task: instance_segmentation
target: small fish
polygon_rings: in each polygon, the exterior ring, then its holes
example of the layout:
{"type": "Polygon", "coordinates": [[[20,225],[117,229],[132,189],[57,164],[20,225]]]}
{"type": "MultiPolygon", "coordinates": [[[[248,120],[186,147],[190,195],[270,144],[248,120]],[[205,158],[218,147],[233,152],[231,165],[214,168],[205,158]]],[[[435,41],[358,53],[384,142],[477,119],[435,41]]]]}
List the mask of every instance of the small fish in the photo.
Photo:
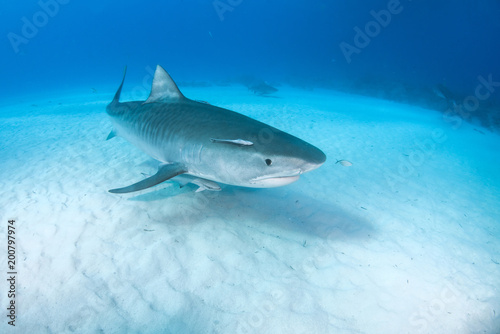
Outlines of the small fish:
{"type": "Polygon", "coordinates": [[[343,166],[352,166],[352,163],[350,161],[344,160],[337,160],[336,164],[339,163],[343,166]]]}

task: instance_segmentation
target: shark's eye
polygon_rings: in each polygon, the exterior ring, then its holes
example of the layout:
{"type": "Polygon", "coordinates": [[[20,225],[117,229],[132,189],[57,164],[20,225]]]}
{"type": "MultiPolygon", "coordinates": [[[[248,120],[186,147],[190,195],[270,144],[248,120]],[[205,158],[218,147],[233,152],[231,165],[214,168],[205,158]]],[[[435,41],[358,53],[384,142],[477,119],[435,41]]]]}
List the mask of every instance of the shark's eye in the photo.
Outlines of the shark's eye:
{"type": "Polygon", "coordinates": [[[268,166],[271,166],[272,164],[272,160],[270,159],[266,159],[265,161],[268,166]]]}

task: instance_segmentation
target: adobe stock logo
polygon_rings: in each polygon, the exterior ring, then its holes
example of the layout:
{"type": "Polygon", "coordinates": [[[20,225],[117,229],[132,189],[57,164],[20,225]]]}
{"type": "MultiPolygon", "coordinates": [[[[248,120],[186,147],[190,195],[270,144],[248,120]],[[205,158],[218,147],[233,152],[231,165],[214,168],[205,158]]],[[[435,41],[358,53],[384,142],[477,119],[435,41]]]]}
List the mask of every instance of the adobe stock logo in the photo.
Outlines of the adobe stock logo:
{"type": "Polygon", "coordinates": [[[372,39],[376,37],[381,33],[382,29],[387,27],[391,22],[393,15],[400,14],[403,10],[403,6],[401,5],[399,0],[389,0],[387,4],[387,9],[383,9],[377,12],[371,9],[370,14],[374,19],[367,22],[364,27],[364,32],[360,27],[356,26],[353,29],[356,34],[353,39],[353,45],[343,41],[339,45],[340,48],[348,64],[352,62],[351,58],[354,53],[358,54],[369,45],[372,39]]]}
{"type": "Polygon", "coordinates": [[[224,16],[226,12],[231,12],[244,1],[242,0],[226,0],[226,2],[219,0],[214,0],[212,4],[220,20],[220,21],[224,21],[225,17],[224,16]]]}
{"type": "Polygon", "coordinates": [[[38,3],[40,10],[34,13],[31,20],[24,15],[21,19],[22,23],[21,34],[17,34],[13,32],[8,32],[7,37],[13,49],[16,54],[20,52],[20,46],[28,44],[30,40],[36,37],[40,29],[46,26],[50,20],[50,18],[54,18],[59,12],[60,6],[68,4],[71,0],[40,0],[38,3]]]}

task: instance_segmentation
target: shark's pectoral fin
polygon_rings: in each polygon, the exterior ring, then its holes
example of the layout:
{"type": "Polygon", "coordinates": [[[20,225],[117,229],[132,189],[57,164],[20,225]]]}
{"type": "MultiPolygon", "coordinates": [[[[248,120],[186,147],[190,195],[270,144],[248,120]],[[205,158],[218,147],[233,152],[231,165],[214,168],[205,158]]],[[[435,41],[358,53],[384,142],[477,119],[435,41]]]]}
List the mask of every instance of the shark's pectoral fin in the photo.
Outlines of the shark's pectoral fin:
{"type": "Polygon", "coordinates": [[[115,130],[113,129],[109,134],[107,138],[105,139],[108,140],[109,140],[115,137],[117,136],[115,135],[117,135],[115,130]]]}
{"type": "Polygon", "coordinates": [[[247,140],[239,139],[222,139],[210,138],[211,142],[216,143],[223,143],[236,145],[241,146],[249,146],[253,145],[253,142],[247,140]]]}
{"type": "Polygon", "coordinates": [[[133,192],[149,188],[172,178],[176,176],[188,172],[184,165],[175,163],[173,164],[164,164],[160,165],[157,173],[147,178],[136,183],[126,187],[109,190],[109,192],[114,193],[126,193],[133,192]]]}

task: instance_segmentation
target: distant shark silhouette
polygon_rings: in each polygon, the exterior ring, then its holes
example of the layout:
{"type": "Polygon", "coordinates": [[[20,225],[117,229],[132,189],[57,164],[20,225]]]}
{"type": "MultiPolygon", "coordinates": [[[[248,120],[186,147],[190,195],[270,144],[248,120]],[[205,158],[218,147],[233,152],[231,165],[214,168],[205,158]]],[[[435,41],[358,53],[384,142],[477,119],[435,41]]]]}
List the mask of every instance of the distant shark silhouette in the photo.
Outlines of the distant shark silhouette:
{"type": "Polygon", "coordinates": [[[437,96],[441,98],[447,102],[449,108],[454,109],[458,104],[458,99],[456,95],[448,89],[445,85],[441,84],[437,84],[434,90],[434,91],[437,96]]]}
{"type": "Polygon", "coordinates": [[[199,186],[198,190],[220,190],[217,182],[238,186],[260,188],[283,186],[298,180],[300,175],[317,168],[325,162],[326,156],[321,150],[302,140],[275,128],[233,111],[188,99],[179,90],[175,83],[164,69],[158,65],[153,80],[151,93],[146,101],[119,102],[125,75],[111,103],[107,106],[106,110],[112,121],[114,128],[107,139],[118,135],[124,138],[161,163],[156,174],[126,187],[109,190],[113,193],[128,193],[148,188],[182,174],[182,183],[190,182],[199,186]]]}
{"type": "Polygon", "coordinates": [[[262,82],[256,83],[248,86],[248,89],[255,93],[255,94],[264,96],[267,95],[274,93],[278,91],[278,89],[270,85],[263,81],[262,82]]]}

